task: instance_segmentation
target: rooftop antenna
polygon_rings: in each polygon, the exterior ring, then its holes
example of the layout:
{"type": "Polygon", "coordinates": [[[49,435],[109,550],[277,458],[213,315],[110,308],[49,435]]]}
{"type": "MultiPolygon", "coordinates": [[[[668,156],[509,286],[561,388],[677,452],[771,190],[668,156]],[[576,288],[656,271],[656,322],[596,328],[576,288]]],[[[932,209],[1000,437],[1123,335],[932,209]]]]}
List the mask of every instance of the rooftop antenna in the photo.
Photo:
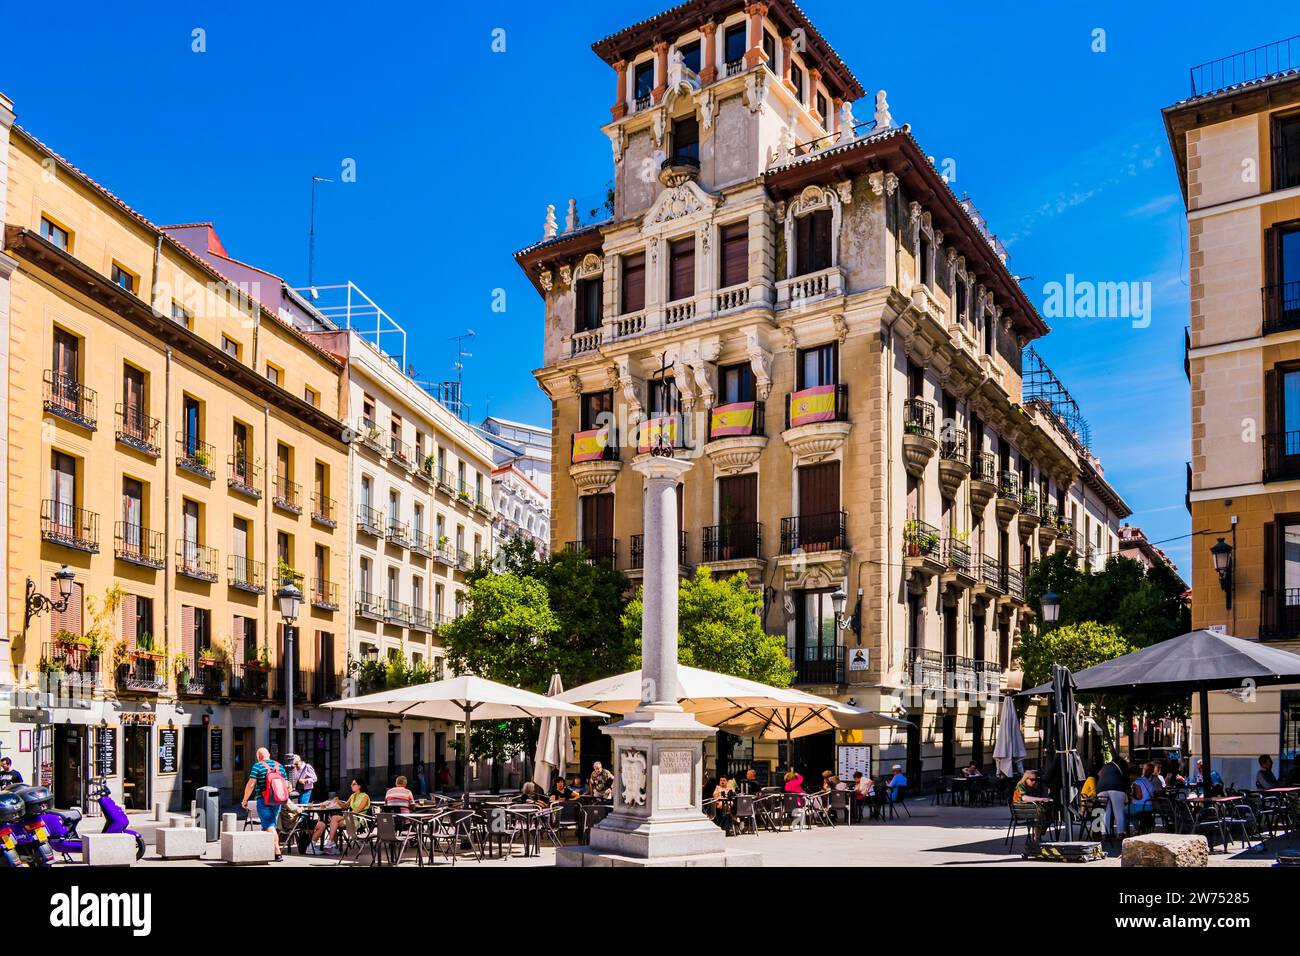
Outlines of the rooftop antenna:
{"type": "Polygon", "coordinates": [[[315,217],[317,183],[324,182],[333,182],[333,180],[313,175],[311,179],[311,200],[309,238],[309,263],[308,286],[310,294],[314,300],[317,296],[314,281],[315,235],[314,221],[315,217]]]}

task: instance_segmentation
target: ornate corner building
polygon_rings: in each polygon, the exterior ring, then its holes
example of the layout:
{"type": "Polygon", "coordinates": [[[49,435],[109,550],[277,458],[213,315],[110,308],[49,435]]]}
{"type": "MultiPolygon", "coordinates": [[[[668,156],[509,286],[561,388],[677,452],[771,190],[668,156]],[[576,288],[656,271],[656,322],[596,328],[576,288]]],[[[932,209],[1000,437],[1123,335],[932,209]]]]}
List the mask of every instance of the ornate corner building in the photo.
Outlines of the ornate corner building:
{"type": "MultiPolygon", "coordinates": [[[[1095,565],[1118,550],[1117,525],[1130,511],[1105,478],[1072,398],[1028,344],[1049,331],[1007,267],[1005,252],[969,202],[957,198],[905,125],[896,125],[883,91],[874,98],[874,120],[858,122],[851,111],[865,90],[795,4],[695,0],[603,39],[592,48],[614,70],[616,94],[605,131],[612,145],[613,187],[603,222],[583,224],[571,200],[563,226],[549,207],[540,240],[515,256],[545,302],[544,361],[535,374],[553,404],[552,547],[570,547],[638,578],[642,554],[642,480],[624,462],[658,444],[699,459],[679,489],[680,564],[745,575],[762,594],[765,629],[785,637],[797,685],[873,708],[910,714],[914,729],[865,739],[877,767],[905,759],[914,781],[990,755],[996,710],[1013,672],[1018,632],[1029,616],[1023,580],[1032,559],[1059,548],[1095,565]],[[837,622],[830,598],[840,588],[848,595],[844,620],[837,622]]],[[[834,739],[801,742],[807,763],[834,766],[834,739]]]]}

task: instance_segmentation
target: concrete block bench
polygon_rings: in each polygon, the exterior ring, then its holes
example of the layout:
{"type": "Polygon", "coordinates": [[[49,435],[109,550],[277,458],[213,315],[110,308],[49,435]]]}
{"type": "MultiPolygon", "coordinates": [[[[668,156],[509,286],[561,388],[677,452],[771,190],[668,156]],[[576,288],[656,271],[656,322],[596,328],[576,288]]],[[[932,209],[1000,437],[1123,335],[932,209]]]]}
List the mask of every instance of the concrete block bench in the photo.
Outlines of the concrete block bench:
{"type": "Polygon", "coordinates": [[[249,831],[227,832],[221,834],[221,857],[224,863],[240,865],[273,862],[275,853],[275,837],[270,831],[249,831]]]}
{"type": "Polygon", "coordinates": [[[199,858],[203,856],[207,845],[205,830],[197,827],[184,827],[174,826],[157,829],[156,834],[158,855],[163,859],[176,859],[199,858]]]}
{"type": "Polygon", "coordinates": [[[1209,846],[1205,836],[1162,833],[1152,833],[1147,835],[1128,837],[1123,841],[1121,851],[1121,866],[1126,867],[1208,867],[1209,846]]]}
{"type": "Polygon", "coordinates": [[[83,862],[90,866],[129,866],[136,862],[137,846],[135,837],[130,834],[120,833],[108,834],[101,833],[83,835],[83,862]]]}

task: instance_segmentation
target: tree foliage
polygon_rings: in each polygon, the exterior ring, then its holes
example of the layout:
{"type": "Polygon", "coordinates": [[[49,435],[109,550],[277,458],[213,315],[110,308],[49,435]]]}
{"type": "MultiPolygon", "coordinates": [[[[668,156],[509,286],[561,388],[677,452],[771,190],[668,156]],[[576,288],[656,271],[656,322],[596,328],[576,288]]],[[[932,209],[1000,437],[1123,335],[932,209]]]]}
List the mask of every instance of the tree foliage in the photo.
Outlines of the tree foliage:
{"type": "MultiPolygon", "coordinates": [[[[698,567],[693,577],[684,580],[679,588],[679,661],[684,664],[757,681],[779,687],[790,686],[794,670],[786,656],[783,637],[765,633],[761,622],[762,596],[750,588],[743,572],[728,578],[715,579],[707,568],[698,567]]],[[[623,612],[623,630],[635,647],[638,664],[640,655],[642,600],[640,591],[623,612]]]]}

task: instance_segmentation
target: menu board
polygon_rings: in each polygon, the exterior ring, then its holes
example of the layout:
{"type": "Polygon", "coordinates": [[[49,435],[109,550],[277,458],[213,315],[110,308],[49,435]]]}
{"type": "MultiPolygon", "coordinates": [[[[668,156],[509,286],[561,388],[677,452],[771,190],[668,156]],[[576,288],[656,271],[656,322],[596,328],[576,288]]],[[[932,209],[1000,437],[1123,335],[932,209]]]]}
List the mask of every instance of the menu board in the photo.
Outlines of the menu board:
{"type": "Polygon", "coordinates": [[[853,772],[860,772],[865,776],[869,776],[871,772],[872,760],[872,747],[868,745],[839,745],[838,750],[838,775],[841,781],[851,785],[853,772]]]}
{"type": "Polygon", "coordinates": [[[163,727],[159,729],[158,756],[158,774],[177,774],[178,767],[179,729],[172,727],[163,727]]]}
{"type": "Polygon", "coordinates": [[[219,771],[223,769],[223,728],[219,726],[210,726],[209,731],[210,755],[210,771],[219,771]]]}
{"type": "Polygon", "coordinates": [[[106,778],[116,776],[117,758],[117,727],[109,727],[99,726],[94,728],[95,759],[94,764],[96,777],[106,778]]]}

